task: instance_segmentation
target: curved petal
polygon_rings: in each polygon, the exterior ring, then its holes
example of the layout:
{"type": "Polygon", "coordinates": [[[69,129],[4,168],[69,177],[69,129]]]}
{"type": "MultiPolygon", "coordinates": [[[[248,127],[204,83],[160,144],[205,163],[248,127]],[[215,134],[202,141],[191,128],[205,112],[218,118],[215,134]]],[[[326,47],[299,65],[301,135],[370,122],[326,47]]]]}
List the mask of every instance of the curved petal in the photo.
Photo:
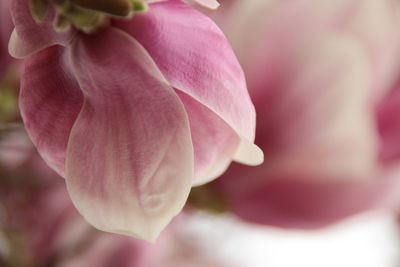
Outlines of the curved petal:
{"type": "Polygon", "coordinates": [[[130,235],[149,240],[154,240],[167,223],[182,209],[190,190],[193,173],[193,151],[188,120],[183,104],[173,90],[164,79],[152,60],[139,43],[123,32],[109,27],[98,34],[80,35],[70,49],[70,58],[77,78],[85,95],[84,105],[73,127],[69,140],[66,164],[66,183],[72,199],[78,209],[88,221],[98,228],[106,231],[130,235]]]}
{"type": "Polygon", "coordinates": [[[53,170],[64,177],[66,152],[69,137],[72,126],[82,106],[83,100],[83,96],[79,86],[70,71],[68,66],[64,63],[64,48],[60,47],[51,47],[35,54],[24,60],[24,69],[21,79],[21,85],[19,103],[21,113],[27,130],[34,144],[42,157],[53,170]]]}
{"type": "Polygon", "coordinates": [[[32,17],[27,0],[13,0],[11,5],[12,15],[15,27],[10,40],[9,47],[9,51],[12,56],[18,58],[22,58],[30,55],[45,48],[56,44],[65,45],[71,40],[74,34],[73,30],[63,33],[58,33],[54,31],[53,26],[54,12],[50,12],[44,22],[40,24],[36,23],[32,17]]]}
{"type": "Polygon", "coordinates": [[[173,87],[189,95],[217,114],[233,128],[243,140],[238,150],[234,156],[236,160],[249,164],[260,164],[263,159],[261,151],[253,144],[255,128],[255,112],[246,88],[245,79],[241,68],[234,55],[230,46],[223,34],[213,22],[201,13],[179,1],[169,1],[152,4],[149,12],[145,14],[139,14],[131,22],[119,21],[114,24],[132,35],[143,45],[152,57],[166,78],[173,87]]]}
{"type": "Polygon", "coordinates": [[[256,167],[251,168],[235,164],[228,171],[226,176],[217,180],[213,188],[222,199],[230,210],[244,220],[256,223],[294,229],[312,229],[324,227],[350,216],[373,209],[395,209],[395,204],[399,201],[400,184],[398,168],[394,173],[382,173],[367,182],[335,181],[328,177],[324,180],[319,177],[299,177],[300,174],[270,176],[266,179],[265,171],[266,167],[256,167]],[[243,187],[243,180],[247,181],[243,187]],[[253,186],[246,186],[253,183],[253,186]]]}
{"type": "Polygon", "coordinates": [[[205,183],[218,177],[227,169],[232,160],[232,156],[240,143],[240,139],[230,126],[225,123],[222,119],[209,109],[188,95],[178,90],[176,92],[184,104],[189,117],[190,126],[193,143],[195,163],[194,166],[195,170],[194,179],[194,184],[197,185],[205,183]]]}

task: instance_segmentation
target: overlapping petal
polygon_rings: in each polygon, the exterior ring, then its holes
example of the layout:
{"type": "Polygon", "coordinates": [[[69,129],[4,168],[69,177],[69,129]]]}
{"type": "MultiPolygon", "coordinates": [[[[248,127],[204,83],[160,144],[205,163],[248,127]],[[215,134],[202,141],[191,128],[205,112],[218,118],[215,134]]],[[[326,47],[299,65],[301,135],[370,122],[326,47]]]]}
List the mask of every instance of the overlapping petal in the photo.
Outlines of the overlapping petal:
{"type": "Polygon", "coordinates": [[[75,75],[85,96],[83,107],[74,125],[69,139],[66,166],[67,185],[72,199],[78,209],[90,223],[100,229],[112,232],[133,235],[144,239],[153,240],[174,215],[182,209],[190,189],[193,172],[193,153],[188,120],[184,107],[177,95],[164,79],[154,63],[139,43],[123,32],[110,28],[98,34],[90,35],[81,35],[69,51],[75,75]]]}
{"type": "Polygon", "coordinates": [[[27,58],[24,62],[24,71],[21,79],[20,100],[20,109],[24,122],[26,128],[33,142],[44,160],[61,176],[65,176],[65,168],[66,150],[71,129],[79,113],[83,103],[83,95],[79,86],[66,60],[64,53],[64,48],[59,46],[46,49],[27,58]]]}
{"type": "Polygon", "coordinates": [[[132,22],[116,22],[117,26],[130,34],[142,44],[152,57],[170,84],[175,88],[183,92],[208,108],[232,127],[242,139],[239,149],[234,156],[235,160],[249,164],[258,164],[262,162],[262,152],[252,144],[254,138],[255,120],[255,112],[247,92],[243,73],[227,41],[221,32],[213,22],[203,15],[180,1],[170,1],[153,4],[150,12],[142,15],[137,15],[132,22]],[[148,27],[152,27],[152,31],[147,31],[148,27]]]}
{"type": "Polygon", "coordinates": [[[54,11],[49,13],[45,21],[39,24],[35,22],[31,14],[27,0],[13,0],[11,5],[13,21],[14,21],[15,28],[12,33],[9,45],[9,51],[12,56],[18,58],[23,58],[43,49],[56,44],[65,45],[71,40],[74,34],[73,30],[67,32],[61,33],[56,32],[53,27],[54,11]]]}
{"type": "Polygon", "coordinates": [[[76,32],[58,33],[53,30],[52,20],[54,16],[51,12],[42,24],[38,24],[32,19],[27,3],[19,0],[13,3],[13,11],[16,28],[10,41],[10,50],[14,56],[23,57],[28,56],[23,77],[20,102],[22,114],[29,134],[42,156],[53,169],[66,178],[67,187],[75,205],[89,223],[102,230],[129,235],[153,241],[165,226],[183,207],[194,179],[195,184],[203,183],[215,178],[225,171],[232,158],[250,164],[256,164],[262,162],[262,152],[253,144],[255,123],[255,112],[247,92],[244,77],[240,67],[224,36],[212,22],[180,1],[174,0],[151,4],[150,12],[138,15],[133,20],[113,23],[121,29],[106,27],[101,31],[88,35],[76,32]],[[198,37],[191,40],[193,27],[198,37]],[[216,42],[216,50],[211,42],[216,42]]]}
{"type": "Polygon", "coordinates": [[[209,109],[188,95],[180,91],[176,91],[185,106],[185,109],[188,114],[194,151],[195,163],[195,171],[193,180],[194,184],[201,184],[214,179],[221,175],[226,169],[232,161],[232,156],[235,152],[240,142],[240,139],[230,126],[209,109]]]}

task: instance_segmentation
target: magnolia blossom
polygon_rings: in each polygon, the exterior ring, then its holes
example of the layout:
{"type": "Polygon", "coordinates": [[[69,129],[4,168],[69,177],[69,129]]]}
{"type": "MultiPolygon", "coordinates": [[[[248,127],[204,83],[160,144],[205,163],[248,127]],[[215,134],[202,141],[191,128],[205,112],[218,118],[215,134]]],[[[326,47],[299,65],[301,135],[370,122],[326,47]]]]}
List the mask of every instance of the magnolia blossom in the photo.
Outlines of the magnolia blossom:
{"type": "Polygon", "coordinates": [[[265,164],[252,169],[235,164],[213,187],[227,206],[242,218],[254,222],[284,227],[305,228],[321,227],[351,215],[374,208],[392,207],[398,201],[400,181],[399,164],[400,156],[400,87],[396,84],[399,77],[399,2],[390,0],[329,1],[313,0],[283,1],[278,0],[262,1],[237,1],[214,15],[231,41],[244,68],[248,82],[249,89],[257,110],[257,125],[256,142],[265,152],[265,164]]]}
{"type": "MultiPolygon", "coordinates": [[[[21,81],[20,107],[26,129],[42,157],[57,173],[64,177],[72,201],[83,216],[98,229],[153,240],[171,219],[182,209],[192,184],[204,183],[219,176],[233,159],[250,165],[262,162],[262,152],[254,145],[255,113],[246,89],[243,73],[225,37],[210,19],[178,0],[149,3],[148,12],[134,14],[133,19],[116,20],[107,16],[116,10],[101,5],[97,8],[95,1],[84,9],[79,6],[80,1],[67,1],[67,7],[60,6],[30,9],[26,0],[12,0],[12,13],[15,26],[9,45],[10,53],[15,57],[24,58],[24,70],[21,81]],[[94,22],[75,18],[77,12],[86,18],[95,18],[94,22]]],[[[102,1],[112,7],[120,2],[102,1]]],[[[145,10],[143,1],[140,12],[145,10]]]]}

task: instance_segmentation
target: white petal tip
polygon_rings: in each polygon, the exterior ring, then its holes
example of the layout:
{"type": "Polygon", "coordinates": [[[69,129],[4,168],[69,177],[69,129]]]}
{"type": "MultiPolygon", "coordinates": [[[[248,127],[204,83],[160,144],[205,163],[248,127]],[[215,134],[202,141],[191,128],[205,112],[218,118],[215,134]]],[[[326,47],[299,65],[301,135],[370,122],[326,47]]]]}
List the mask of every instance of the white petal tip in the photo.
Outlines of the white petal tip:
{"type": "Polygon", "coordinates": [[[243,164],[252,166],[256,166],[262,164],[264,161],[264,156],[263,152],[259,147],[254,144],[243,138],[233,158],[236,161],[243,164]]]}
{"type": "Polygon", "coordinates": [[[220,4],[216,1],[212,1],[212,3],[208,4],[206,7],[210,9],[215,10],[219,8],[220,4]]]}
{"type": "Polygon", "coordinates": [[[186,0],[191,4],[198,5],[204,8],[210,9],[213,10],[217,9],[220,5],[218,1],[214,0],[186,0]]]}
{"type": "Polygon", "coordinates": [[[11,34],[8,46],[8,50],[10,55],[15,58],[23,58],[24,56],[22,52],[18,50],[18,47],[20,47],[19,42],[20,44],[20,39],[15,29],[14,29],[11,34]]]}

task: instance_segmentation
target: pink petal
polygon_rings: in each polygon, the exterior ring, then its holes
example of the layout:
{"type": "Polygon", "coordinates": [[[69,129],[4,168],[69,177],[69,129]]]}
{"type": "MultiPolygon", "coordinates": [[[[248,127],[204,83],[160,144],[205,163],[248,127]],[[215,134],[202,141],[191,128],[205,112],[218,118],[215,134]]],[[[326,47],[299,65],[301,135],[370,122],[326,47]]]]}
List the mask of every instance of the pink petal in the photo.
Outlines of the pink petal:
{"type": "Polygon", "coordinates": [[[264,173],[268,172],[267,167],[256,167],[251,168],[235,164],[227,173],[225,177],[220,178],[214,186],[219,197],[223,198],[229,209],[244,220],[256,223],[294,229],[313,229],[323,227],[353,215],[373,209],[392,209],[396,208],[393,204],[398,203],[400,190],[399,170],[391,174],[387,173],[379,173],[379,176],[367,182],[332,181],[330,177],[312,176],[299,177],[300,174],[270,176],[266,177],[264,173]],[[243,180],[247,181],[243,187],[243,180]]]}
{"type": "Polygon", "coordinates": [[[253,106],[247,92],[243,73],[226,39],[214,23],[205,16],[180,1],[168,1],[151,5],[149,13],[137,15],[131,22],[119,21],[114,24],[123,29],[133,36],[143,45],[153,58],[164,75],[173,87],[187,94],[214,112],[232,127],[242,139],[242,143],[234,156],[236,160],[249,164],[258,164],[262,162],[262,152],[253,144],[255,127],[255,114],[253,106]]]}
{"type": "Polygon", "coordinates": [[[130,235],[149,240],[154,240],[167,223],[181,210],[187,198],[190,189],[193,172],[193,152],[188,119],[182,103],[174,91],[167,83],[145,50],[133,39],[125,33],[109,28],[97,34],[89,35],[80,35],[70,49],[70,54],[75,74],[85,95],[85,102],[72,130],[69,141],[66,165],[67,186],[73,201],[85,218],[97,228],[111,232],[130,235]]]}
{"type": "Polygon", "coordinates": [[[18,58],[22,58],[30,55],[45,48],[56,44],[65,45],[71,40],[74,34],[74,31],[63,33],[58,33],[54,31],[53,26],[54,11],[49,13],[45,21],[38,25],[33,19],[29,9],[28,0],[13,0],[11,5],[13,21],[14,21],[15,27],[10,40],[9,47],[9,51],[12,56],[18,58]]]}
{"type": "Polygon", "coordinates": [[[377,106],[377,119],[379,132],[381,137],[381,141],[380,158],[383,163],[396,163],[400,158],[400,116],[399,118],[400,110],[400,84],[397,84],[386,96],[377,106]]]}
{"type": "MultiPolygon", "coordinates": [[[[377,169],[376,156],[378,149],[378,137],[375,131],[374,114],[371,109],[369,89],[372,83],[371,76],[372,69],[369,64],[364,50],[356,39],[340,36],[328,36],[319,40],[309,42],[307,47],[298,55],[292,55],[292,59],[287,61],[286,69],[277,71],[275,77],[265,75],[264,85],[254,92],[259,122],[256,143],[266,150],[266,161],[270,168],[279,171],[290,170],[301,174],[305,172],[324,177],[328,174],[334,175],[335,179],[363,179],[368,180],[377,169]]],[[[275,66],[273,60],[269,63],[275,66]]]]}
{"type": "Polygon", "coordinates": [[[24,71],[21,78],[20,105],[20,110],[25,123],[25,127],[39,152],[48,165],[64,177],[66,152],[69,137],[71,129],[82,106],[83,100],[83,95],[79,86],[69,68],[64,62],[64,48],[60,47],[51,47],[29,57],[24,62],[24,71]]]}
{"type": "Polygon", "coordinates": [[[194,182],[196,185],[205,183],[218,177],[226,170],[232,159],[232,156],[240,143],[240,139],[230,126],[228,125],[219,117],[213,112],[203,105],[188,95],[180,91],[176,91],[184,104],[189,117],[190,126],[194,150],[195,163],[194,167],[195,169],[194,182]]]}

